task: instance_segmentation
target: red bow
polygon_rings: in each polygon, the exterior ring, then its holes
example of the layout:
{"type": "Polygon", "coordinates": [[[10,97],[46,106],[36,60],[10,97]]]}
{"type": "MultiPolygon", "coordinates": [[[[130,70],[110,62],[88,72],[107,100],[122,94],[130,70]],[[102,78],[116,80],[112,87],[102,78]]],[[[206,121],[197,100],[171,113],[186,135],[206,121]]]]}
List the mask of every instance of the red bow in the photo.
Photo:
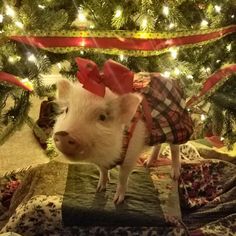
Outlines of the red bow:
{"type": "Polygon", "coordinates": [[[75,59],[79,69],[77,73],[78,80],[83,84],[83,88],[99,96],[104,97],[105,95],[105,88],[107,87],[114,92],[118,94],[122,94],[134,91],[133,90],[133,77],[134,73],[124,66],[110,59],[106,61],[100,74],[98,67],[95,62],[90,60],[79,57],[75,59]]]}

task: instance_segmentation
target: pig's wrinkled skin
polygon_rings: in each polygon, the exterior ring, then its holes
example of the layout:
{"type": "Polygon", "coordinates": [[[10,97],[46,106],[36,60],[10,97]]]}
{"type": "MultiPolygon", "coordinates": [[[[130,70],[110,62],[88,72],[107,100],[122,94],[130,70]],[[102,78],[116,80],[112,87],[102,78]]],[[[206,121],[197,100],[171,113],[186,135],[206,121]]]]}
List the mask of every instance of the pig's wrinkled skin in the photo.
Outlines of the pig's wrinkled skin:
{"type": "MultiPolygon", "coordinates": [[[[54,127],[53,136],[56,147],[70,160],[76,162],[83,161],[93,163],[99,167],[100,175],[99,181],[97,187],[97,191],[101,191],[105,189],[108,181],[108,169],[112,166],[119,160],[121,155],[123,142],[123,133],[125,125],[129,124],[142,100],[142,96],[136,93],[131,93],[119,96],[116,95],[107,88],[105,98],[94,95],[83,88],[80,83],[72,83],[67,80],[60,80],[57,85],[57,100],[62,112],[58,117],[54,127]]],[[[118,204],[123,201],[127,187],[127,181],[129,175],[136,164],[137,159],[145,144],[145,138],[147,134],[146,126],[141,120],[137,123],[124,160],[120,167],[117,188],[114,198],[114,202],[118,204]]],[[[178,180],[180,167],[179,158],[179,150],[177,145],[171,145],[172,154],[173,178],[178,180]]],[[[152,155],[146,163],[147,167],[151,165],[159,153],[160,145],[157,145],[152,155]]]]}

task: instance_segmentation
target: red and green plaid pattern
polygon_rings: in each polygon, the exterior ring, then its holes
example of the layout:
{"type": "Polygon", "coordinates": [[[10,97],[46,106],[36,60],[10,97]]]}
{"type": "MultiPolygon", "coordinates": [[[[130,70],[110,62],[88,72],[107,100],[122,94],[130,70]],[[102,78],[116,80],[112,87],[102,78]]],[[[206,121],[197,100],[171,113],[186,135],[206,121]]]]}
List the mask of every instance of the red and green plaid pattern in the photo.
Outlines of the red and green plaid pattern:
{"type": "Polygon", "coordinates": [[[181,89],[176,81],[171,79],[162,77],[159,73],[153,73],[148,77],[149,83],[145,83],[146,85],[145,87],[141,88],[139,92],[143,94],[149,105],[151,111],[152,121],[152,128],[151,133],[149,139],[149,145],[154,145],[160,143],[168,143],[179,144],[184,143],[188,141],[193,131],[193,124],[189,114],[186,108],[185,100],[181,89]]]}

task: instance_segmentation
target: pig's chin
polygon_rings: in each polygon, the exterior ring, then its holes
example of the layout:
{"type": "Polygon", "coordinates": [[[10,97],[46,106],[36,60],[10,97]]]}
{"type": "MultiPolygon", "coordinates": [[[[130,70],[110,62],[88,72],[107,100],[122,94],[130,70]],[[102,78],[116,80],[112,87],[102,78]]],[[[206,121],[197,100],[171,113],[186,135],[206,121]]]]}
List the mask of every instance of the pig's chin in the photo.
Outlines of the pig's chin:
{"type": "Polygon", "coordinates": [[[61,147],[57,147],[58,149],[68,160],[73,161],[79,161],[80,159],[84,159],[84,151],[82,150],[76,149],[78,150],[71,150],[65,149],[61,147]]]}

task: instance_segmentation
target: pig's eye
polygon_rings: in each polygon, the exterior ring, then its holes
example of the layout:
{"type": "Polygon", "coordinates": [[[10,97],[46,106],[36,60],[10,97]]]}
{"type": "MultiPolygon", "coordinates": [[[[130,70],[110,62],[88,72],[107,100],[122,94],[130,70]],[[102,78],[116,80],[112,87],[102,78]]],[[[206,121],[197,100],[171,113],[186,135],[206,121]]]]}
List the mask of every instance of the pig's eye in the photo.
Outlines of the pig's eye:
{"type": "Polygon", "coordinates": [[[101,121],[105,121],[107,118],[107,116],[103,114],[100,114],[99,117],[100,122],[101,121]]]}
{"type": "Polygon", "coordinates": [[[68,113],[68,106],[65,110],[65,113],[68,113]]]}

